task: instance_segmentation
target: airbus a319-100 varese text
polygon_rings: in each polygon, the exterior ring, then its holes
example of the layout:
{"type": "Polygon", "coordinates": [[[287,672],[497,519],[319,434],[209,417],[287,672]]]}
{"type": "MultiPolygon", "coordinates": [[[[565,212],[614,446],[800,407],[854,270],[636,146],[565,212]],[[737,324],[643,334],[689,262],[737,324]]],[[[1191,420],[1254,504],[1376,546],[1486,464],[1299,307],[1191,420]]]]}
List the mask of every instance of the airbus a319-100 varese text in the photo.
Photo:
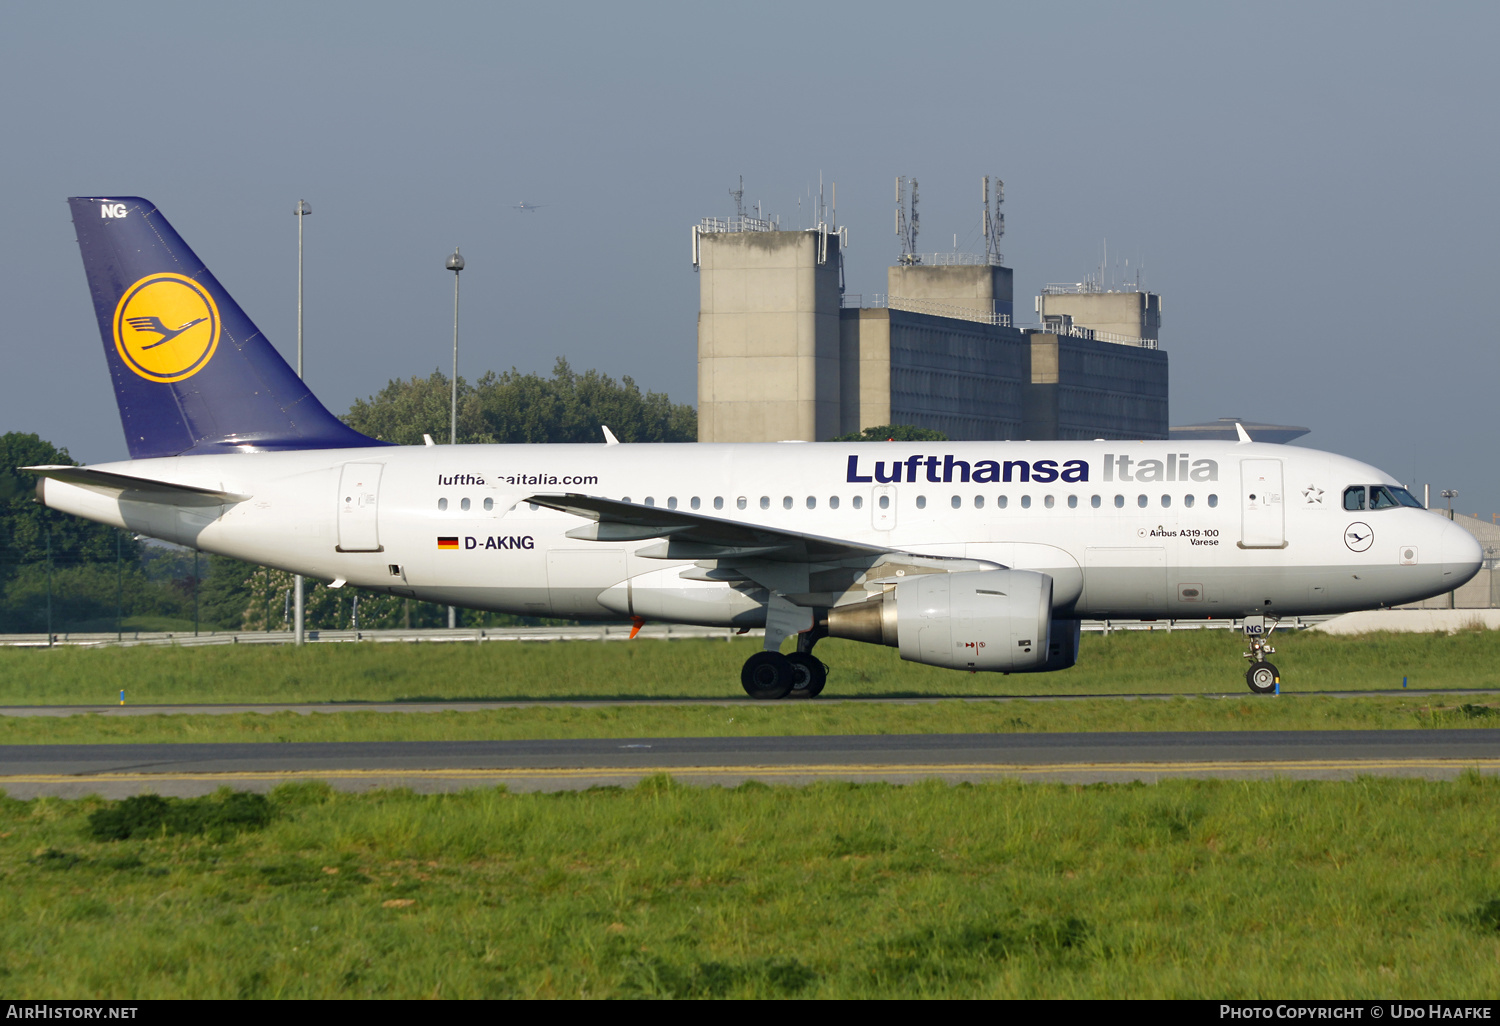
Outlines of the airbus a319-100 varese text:
{"type": "MultiPolygon", "coordinates": [[[[1061,670],[1075,663],[1082,618],[1245,618],[1251,623],[1409,602],[1453,590],[1478,572],[1482,551],[1469,533],[1419,505],[1393,478],[1373,467],[1328,453],[1269,444],[1159,441],[822,444],[614,444],[580,445],[392,446],[356,433],[324,408],[152,204],[134,197],[72,198],[72,213],[131,456],[128,461],[85,467],[34,467],[45,505],[154,537],[345,585],[471,608],[585,620],[645,620],[765,629],[765,648],[745,662],[741,684],[757,698],[818,694],[828,675],[812,648],[824,636],[898,647],[901,658],[960,670],[1022,672],[1061,670]],[[778,651],[794,635],[796,652],[778,651]]],[[[1279,681],[1262,638],[1251,637],[1249,686],[1267,692],[1279,681]]]]}

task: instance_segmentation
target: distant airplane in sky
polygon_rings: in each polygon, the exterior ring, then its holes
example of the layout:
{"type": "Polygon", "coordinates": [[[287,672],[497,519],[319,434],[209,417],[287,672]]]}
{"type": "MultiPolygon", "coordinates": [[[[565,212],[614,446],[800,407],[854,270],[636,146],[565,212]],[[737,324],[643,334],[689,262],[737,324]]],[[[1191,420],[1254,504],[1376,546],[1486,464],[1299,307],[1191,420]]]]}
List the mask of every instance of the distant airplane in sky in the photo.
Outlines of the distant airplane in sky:
{"type": "Polygon", "coordinates": [[[522,201],[514,206],[515,210],[527,212],[534,212],[545,205],[530,203],[522,201]]]}

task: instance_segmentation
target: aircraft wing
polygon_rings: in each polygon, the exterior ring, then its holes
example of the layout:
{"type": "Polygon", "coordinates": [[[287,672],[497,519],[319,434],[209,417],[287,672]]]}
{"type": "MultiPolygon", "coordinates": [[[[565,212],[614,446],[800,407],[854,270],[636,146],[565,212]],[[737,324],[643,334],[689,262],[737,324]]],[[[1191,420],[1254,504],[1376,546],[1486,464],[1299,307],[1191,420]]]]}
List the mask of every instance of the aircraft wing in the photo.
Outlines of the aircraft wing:
{"type": "Polygon", "coordinates": [[[768,590],[766,636],[777,644],[784,637],[813,629],[813,609],[865,600],[869,593],[883,590],[908,573],[944,573],[995,568],[999,565],[981,560],[924,555],[883,547],[754,524],[740,523],[694,513],[571,493],[532,495],[526,501],[594,521],[566,532],[569,538],[603,542],[640,541],[659,537],[661,542],[636,550],[636,556],[667,560],[693,560],[696,565],[681,571],[684,579],[736,584],[747,581],[768,590]]]}
{"type": "Polygon", "coordinates": [[[202,487],[173,483],[98,470],[89,467],[44,465],[18,468],[43,478],[61,481],[116,495],[130,501],[182,506],[214,506],[245,501],[251,496],[202,487]]]}
{"type": "Polygon", "coordinates": [[[529,496],[525,501],[595,521],[567,532],[568,537],[584,540],[620,542],[662,538],[662,543],[637,551],[640,556],[659,559],[732,560],[756,559],[788,563],[825,563],[887,555],[898,550],[759,525],[740,523],[694,513],[571,493],[562,495],[544,494],[529,496]]]}

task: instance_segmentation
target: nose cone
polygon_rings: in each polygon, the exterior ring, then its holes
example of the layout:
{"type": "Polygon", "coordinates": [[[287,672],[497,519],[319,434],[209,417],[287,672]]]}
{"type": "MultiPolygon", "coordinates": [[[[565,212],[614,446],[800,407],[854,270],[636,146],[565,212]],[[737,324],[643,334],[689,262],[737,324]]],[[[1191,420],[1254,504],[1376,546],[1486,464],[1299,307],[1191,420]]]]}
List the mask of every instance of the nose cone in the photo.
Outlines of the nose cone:
{"type": "Polygon", "coordinates": [[[1483,559],[1483,549],[1475,536],[1449,520],[1441,525],[1438,541],[1438,549],[1443,575],[1443,586],[1445,590],[1454,590],[1466,583],[1478,573],[1483,559]]]}

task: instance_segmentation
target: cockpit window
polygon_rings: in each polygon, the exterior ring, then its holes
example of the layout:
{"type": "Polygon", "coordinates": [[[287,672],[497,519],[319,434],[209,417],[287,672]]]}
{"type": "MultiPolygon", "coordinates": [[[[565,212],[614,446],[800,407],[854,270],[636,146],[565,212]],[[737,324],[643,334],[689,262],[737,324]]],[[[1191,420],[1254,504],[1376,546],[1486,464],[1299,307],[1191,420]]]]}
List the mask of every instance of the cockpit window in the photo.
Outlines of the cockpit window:
{"type": "Polygon", "coordinates": [[[1351,511],[1360,511],[1365,509],[1365,486],[1353,486],[1346,489],[1344,493],[1344,509],[1351,511]]]}
{"type": "Polygon", "coordinates": [[[1394,486],[1376,485],[1369,488],[1370,496],[1370,509],[1375,510],[1393,508],[1400,506],[1415,508],[1422,508],[1421,503],[1404,488],[1394,486]]]}

